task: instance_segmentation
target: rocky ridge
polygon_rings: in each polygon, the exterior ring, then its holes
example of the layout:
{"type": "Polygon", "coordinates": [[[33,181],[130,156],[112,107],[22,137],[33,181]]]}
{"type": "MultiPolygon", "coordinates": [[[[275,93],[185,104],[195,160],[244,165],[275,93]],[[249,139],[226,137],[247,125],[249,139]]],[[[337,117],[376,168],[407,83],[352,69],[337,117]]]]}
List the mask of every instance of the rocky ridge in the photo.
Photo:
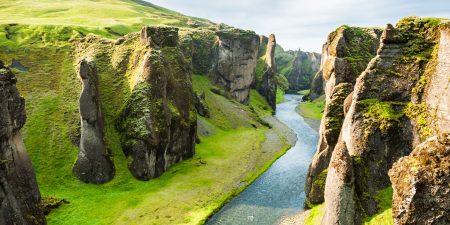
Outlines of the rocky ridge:
{"type": "Polygon", "coordinates": [[[326,81],[325,94],[326,104],[321,123],[320,132],[320,137],[317,151],[311,164],[308,172],[307,181],[305,185],[305,193],[307,193],[307,203],[317,204],[323,202],[325,180],[331,156],[338,141],[339,135],[344,118],[344,113],[343,109],[344,101],[353,90],[356,79],[368,63],[375,55],[378,48],[381,29],[370,29],[355,27],[342,26],[328,36],[328,39],[323,48],[322,68],[318,73],[313,84],[319,87],[325,82],[318,78],[322,75],[322,79],[326,81]]]}

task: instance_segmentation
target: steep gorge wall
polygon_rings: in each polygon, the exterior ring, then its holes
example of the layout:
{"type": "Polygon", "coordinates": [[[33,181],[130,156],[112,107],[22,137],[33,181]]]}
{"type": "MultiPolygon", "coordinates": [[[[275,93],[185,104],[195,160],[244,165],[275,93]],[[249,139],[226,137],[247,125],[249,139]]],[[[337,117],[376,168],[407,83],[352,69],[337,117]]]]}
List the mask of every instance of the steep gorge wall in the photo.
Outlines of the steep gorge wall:
{"type": "Polygon", "coordinates": [[[315,75],[319,70],[321,62],[321,56],[319,53],[305,52],[298,50],[292,63],[292,68],[290,72],[286,76],[289,82],[289,88],[292,90],[306,90],[310,88],[313,79],[315,75]]]}
{"type": "Polygon", "coordinates": [[[0,60],[0,185],[1,189],[0,194],[0,224],[46,224],[46,220],[43,213],[42,208],[41,198],[36,179],[32,166],[24,145],[20,130],[24,125],[26,120],[25,109],[25,101],[20,95],[16,86],[17,79],[13,73],[0,60]]]}
{"type": "MultiPolygon", "coordinates": [[[[317,204],[323,202],[323,194],[326,174],[330,159],[338,140],[340,131],[344,118],[344,114],[343,110],[344,101],[353,90],[356,79],[363,70],[367,64],[375,55],[378,48],[381,29],[370,29],[354,27],[342,26],[328,36],[328,39],[323,48],[322,68],[318,75],[322,75],[326,83],[325,93],[326,97],[326,104],[321,122],[319,143],[317,151],[310,166],[305,187],[305,191],[308,203],[317,204]]],[[[323,84],[320,78],[316,78],[317,85],[323,84]]]]}
{"type": "Polygon", "coordinates": [[[218,42],[214,51],[213,60],[213,67],[210,77],[214,84],[220,87],[224,88],[226,96],[233,98],[239,102],[244,104],[248,104],[250,100],[250,90],[255,78],[254,78],[260,43],[260,37],[253,32],[236,29],[232,29],[230,30],[225,30],[217,31],[216,34],[218,37],[218,42]]]}
{"type": "MultiPolygon", "coordinates": [[[[440,73],[436,72],[438,58],[437,49],[445,49],[445,40],[439,40],[440,32],[444,27],[439,19],[410,17],[402,20],[394,27],[388,24],[381,38],[381,45],[376,56],[357,79],[352,97],[347,98],[346,102],[349,106],[342,128],[337,146],[333,152],[327,172],[325,187],[325,215],[321,224],[361,224],[364,217],[374,214],[379,210],[375,198],[378,192],[390,186],[388,171],[398,159],[409,154],[421,142],[432,135],[447,136],[438,126],[429,126],[434,123],[445,124],[448,117],[448,111],[445,104],[434,104],[437,108],[430,107],[433,103],[427,100],[433,90],[448,91],[448,76],[436,87],[430,86],[440,73]],[[435,116],[437,109],[442,114],[440,118],[435,116]]],[[[398,162],[390,173],[394,189],[394,217],[397,224],[417,224],[418,220],[412,223],[402,222],[405,217],[420,217],[438,218],[442,210],[433,210],[431,204],[423,204],[423,197],[411,200],[421,206],[421,212],[397,207],[406,202],[410,205],[406,186],[415,184],[402,184],[405,168],[401,166],[412,159],[420,160],[418,156],[423,154],[423,147],[418,147],[412,155],[398,162]]],[[[437,163],[435,168],[430,174],[440,173],[444,180],[448,178],[448,170],[442,170],[442,164],[437,163]]],[[[446,148],[427,144],[440,154],[438,161],[447,158],[446,148]]],[[[417,187],[415,196],[428,196],[431,189],[417,187]]],[[[426,175],[424,184],[428,183],[437,187],[442,180],[435,180],[426,175]]],[[[434,198],[437,202],[446,200],[445,194],[434,198]]],[[[438,99],[446,99],[447,93],[438,99]]],[[[446,142],[438,138],[445,147],[446,142]]],[[[448,206],[441,206],[448,211],[448,206]]]]}
{"type": "MultiPolygon", "coordinates": [[[[183,52],[184,49],[190,51],[192,40],[179,37],[178,28],[144,27],[139,35],[132,34],[116,41],[112,41],[95,37],[83,38],[78,45],[78,55],[82,58],[81,65],[88,64],[87,70],[95,71],[88,65],[109,65],[98,73],[94,72],[83,74],[80,68],[80,76],[100,76],[100,83],[108,68],[115,68],[116,76],[110,77],[118,89],[112,91],[124,94],[118,102],[111,99],[113,93],[107,93],[103,86],[97,87],[92,97],[89,93],[84,101],[80,101],[83,122],[98,124],[89,134],[91,139],[102,132],[103,123],[93,119],[88,115],[101,114],[101,109],[96,106],[106,101],[110,105],[102,107],[118,107],[115,112],[107,111],[114,115],[106,115],[119,134],[123,152],[128,159],[128,166],[133,176],[141,180],[147,180],[160,176],[170,165],[189,158],[194,155],[196,132],[196,115],[194,103],[194,94],[191,81],[192,71],[190,52],[183,52]],[[104,101],[93,101],[91,107],[83,107],[83,104],[88,104],[90,100],[95,100],[98,94],[104,101]],[[85,58],[90,58],[92,63],[85,62],[85,58]]],[[[81,156],[93,155],[94,160],[103,161],[103,165],[108,165],[106,169],[101,167],[102,163],[94,162],[99,167],[90,170],[93,176],[101,174],[106,170],[112,179],[113,167],[109,166],[107,146],[99,147],[91,144],[101,144],[102,137],[88,143],[83,142],[83,133],[85,127],[83,124],[80,153],[78,161],[82,161],[81,156]]],[[[74,171],[80,170],[84,167],[76,163],[74,171]]],[[[100,115],[96,118],[101,119],[104,115],[100,115]]],[[[87,86],[83,84],[85,90],[87,86]]]]}
{"type": "Polygon", "coordinates": [[[256,88],[260,94],[264,96],[269,104],[273,110],[276,110],[276,103],[277,81],[277,70],[275,60],[275,54],[276,42],[275,35],[271,34],[268,38],[261,36],[260,54],[260,59],[258,59],[258,64],[262,64],[261,59],[265,65],[257,65],[256,77],[254,82],[256,82],[256,88]],[[259,69],[258,67],[263,67],[259,69]]]}

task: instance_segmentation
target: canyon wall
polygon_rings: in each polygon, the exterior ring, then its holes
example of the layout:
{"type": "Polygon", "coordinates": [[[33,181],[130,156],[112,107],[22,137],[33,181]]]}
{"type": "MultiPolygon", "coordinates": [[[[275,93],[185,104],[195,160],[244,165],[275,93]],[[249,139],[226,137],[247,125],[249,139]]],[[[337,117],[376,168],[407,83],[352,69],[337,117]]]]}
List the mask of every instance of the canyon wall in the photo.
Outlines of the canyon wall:
{"type": "Polygon", "coordinates": [[[260,52],[265,51],[260,60],[264,60],[264,65],[262,69],[260,68],[256,75],[255,80],[256,84],[256,88],[260,94],[264,96],[269,104],[273,110],[276,110],[276,101],[277,83],[276,76],[277,70],[275,60],[275,52],[276,42],[275,35],[271,34],[268,38],[261,36],[261,43],[260,52]],[[257,74],[260,73],[262,72],[262,74],[257,74]]]}
{"type": "Polygon", "coordinates": [[[312,81],[314,77],[319,70],[321,62],[321,56],[319,53],[305,52],[298,50],[295,55],[295,57],[292,63],[292,68],[290,72],[286,76],[289,83],[289,89],[294,90],[305,90],[310,89],[312,81]]]}
{"type": "Polygon", "coordinates": [[[375,214],[380,209],[375,197],[379,192],[391,186],[391,180],[394,189],[393,208],[395,224],[418,224],[433,220],[438,224],[445,224],[448,219],[448,206],[443,202],[448,202],[448,188],[445,184],[448,179],[448,125],[449,111],[446,103],[439,102],[448,102],[448,66],[447,61],[448,43],[445,32],[448,32],[448,24],[443,23],[441,19],[410,17],[401,20],[395,27],[389,24],[383,32],[380,45],[376,57],[372,59],[363,73],[357,78],[352,94],[344,99],[344,105],[341,110],[345,117],[336,147],[333,151],[327,172],[324,191],[325,213],[322,224],[361,224],[364,218],[375,214]],[[404,180],[405,176],[413,179],[404,180]]]}
{"type": "Polygon", "coordinates": [[[216,32],[218,40],[213,56],[213,66],[210,77],[214,84],[224,89],[226,96],[234,99],[243,104],[248,104],[250,100],[250,90],[255,78],[254,76],[259,53],[260,39],[254,32],[235,29],[231,29],[229,30],[221,30],[216,32]]]}
{"type": "MultiPolygon", "coordinates": [[[[344,118],[344,113],[343,109],[344,101],[353,90],[356,79],[365,68],[367,64],[375,55],[378,48],[381,29],[370,29],[355,27],[342,26],[330,34],[323,48],[321,71],[319,71],[313,84],[317,89],[326,81],[325,93],[326,97],[326,104],[321,122],[320,135],[317,151],[311,164],[308,172],[307,181],[305,185],[305,192],[307,196],[307,202],[314,204],[323,203],[323,194],[327,169],[334,149],[337,143],[344,118]],[[318,77],[322,74],[323,80],[318,77]]],[[[312,92],[317,94],[318,91],[312,92]]]]}
{"type": "Polygon", "coordinates": [[[24,145],[20,130],[24,125],[26,120],[25,107],[25,100],[20,95],[16,86],[17,79],[13,73],[0,60],[0,185],[1,189],[0,194],[0,224],[46,224],[46,220],[43,213],[42,208],[41,198],[36,179],[32,166],[24,145]]]}

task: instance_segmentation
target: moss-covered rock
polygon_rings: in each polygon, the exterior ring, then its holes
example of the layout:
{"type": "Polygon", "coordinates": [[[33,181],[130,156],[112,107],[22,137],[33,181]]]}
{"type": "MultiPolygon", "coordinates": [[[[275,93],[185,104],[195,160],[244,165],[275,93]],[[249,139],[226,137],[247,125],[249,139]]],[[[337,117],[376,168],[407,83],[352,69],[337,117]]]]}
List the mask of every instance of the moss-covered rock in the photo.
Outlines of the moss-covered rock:
{"type": "MultiPolygon", "coordinates": [[[[312,182],[321,172],[328,167],[332,153],[338,141],[341,129],[344,119],[344,102],[347,97],[353,90],[356,79],[365,68],[368,62],[375,56],[381,34],[381,30],[376,28],[361,28],[357,27],[341,26],[335,31],[329,34],[328,39],[323,48],[321,71],[319,72],[323,77],[326,82],[325,92],[326,102],[321,124],[318,148],[310,167],[305,188],[305,192],[309,195],[313,183],[312,182]]],[[[323,192],[320,194],[316,193],[314,199],[309,199],[312,203],[317,204],[323,202],[323,192]]],[[[316,79],[315,83],[321,83],[320,79],[316,79]]]]}
{"type": "MultiPolygon", "coordinates": [[[[170,165],[193,156],[196,136],[196,116],[194,102],[194,95],[191,80],[192,73],[190,64],[185,60],[182,52],[178,45],[178,39],[167,42],[162,42],[155,46],[150,45],[141,61],[142,66],[137,78],[137,82],[117,121],[117,128],[121,135],[121,141],[124,153],[129,158],[129,167],[133,175],[139,179],[146,180],[160,176],[170,165]]],[[[165,36],[173,37],[178,36],[176,30],[170,30],[169,34],[155,30],[142,30],[147,32],[152,39],[163,40],[165,36]]]]}

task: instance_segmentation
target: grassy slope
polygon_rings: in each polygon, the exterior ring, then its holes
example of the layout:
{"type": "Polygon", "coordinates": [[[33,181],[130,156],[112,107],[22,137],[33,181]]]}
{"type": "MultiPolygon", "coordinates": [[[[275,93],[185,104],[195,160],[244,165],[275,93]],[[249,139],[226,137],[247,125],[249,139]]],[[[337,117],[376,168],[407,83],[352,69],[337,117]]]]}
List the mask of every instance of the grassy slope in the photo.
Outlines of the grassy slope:
{"type": "Polygon", "coordinates": [[[78,151],[73,143],[79,128],[78,99],[81,85],[76,75],[76,62],[71,41],[88,33],[94,33],[107,38],[114,38],[120,33],[126,33],[137,30],[144,24],[186,26],[192,20],[209,26],[209,21],[187,17],[165,9],[146,7],[127,1],[102,0],[98,1],[6,1],[0,0],[0,59],[8,63],[17,58],[29,71],[16,71],[20,92],[26,99],[28,120],[23,130],[24,140],[33,162],[42,195],[66,199],[71,202],[52,212],[48,218],[49,224],[198,224],[230,198],[253,180],[287,149],[287,144],[267,153],[260,150],[267,128],[258,125],[259,118],[271,114],[269,107],[262,96],[252,90],[251,106],[244,106],[209,92],[210,85],[205,77],[195,76],[194,83],[197,90],[206,92],[212,115],[211,119],[199,118],[200,123],[207,125],[211,135],[201,136],[202,143],[197,145],[195,157],[172,167],[160,178],[146,182],[136,181],[128,171],[125,158],[120,147],[119,138],[112,121],[128,93],[125,80],[116,75],[118,70],[102,64],[115,59],[99,60],[100,86],[106,123],[106,135],[114,156],[116,175],[114,180],[104,185],[92,185],[81,183],[72,176],[71,169],[78,151]],[[9,26],[8,23],[33,24],[9,26]],[[125,90],[121,94],[115,90],[125,90]],[[255,129],[252,125],[260,127],[255,129]]]}
{"type": "Polygon", "coordinates": [[[12,1],[6,0],[0,0],[0,23],[5,24],[9,23],[30,24],[36,24],[78,26],[82,25],[83,27],[103,30],[110,29],[114,33],[127,33],[137,31],[144,25],[169,25],[181,27],[187,27],[189,22],[196,22],[201,25],[206,26],[212,25],[211,22],[203,19],[188,17],[173,11],[147,3],[138,3],[141,1],[125,0],[79,0],[75,1],[69,0],[39,0],[41,1],[25,0],[12,1]]]}

